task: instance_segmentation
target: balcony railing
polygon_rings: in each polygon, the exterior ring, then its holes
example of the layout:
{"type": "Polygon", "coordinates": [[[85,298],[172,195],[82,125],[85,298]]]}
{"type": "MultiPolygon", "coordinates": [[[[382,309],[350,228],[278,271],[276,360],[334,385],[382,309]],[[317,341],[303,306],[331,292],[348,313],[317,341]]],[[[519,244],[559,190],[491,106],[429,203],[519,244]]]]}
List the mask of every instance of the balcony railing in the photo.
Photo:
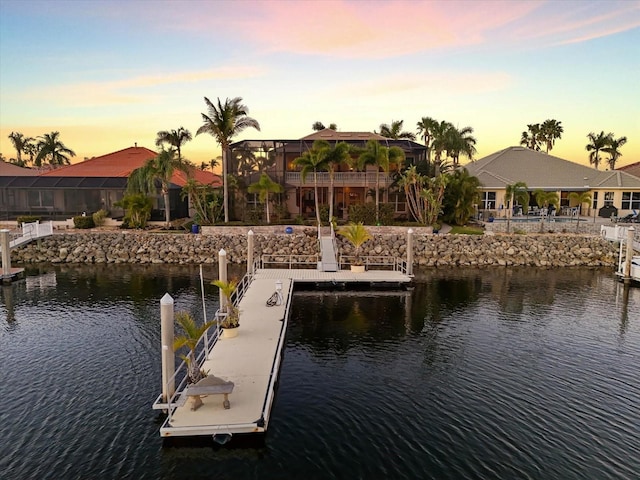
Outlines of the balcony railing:
{"type": "MultiPolygon", "coordinates": [[[[359,187],[374,187],[376,183],[376,172],[336,172],[334,175],[334,186],[338,187],[342,186],[359,187]]],[[[314,182],[314,175],[311,171],[307,176],[304,183],[302,181],[302,176],[300,172],[285,172],[285,182],[294,186],[313,186],[314,182]]],[[[317,172],[317,178],[318,186],[326,187],[330,186],[330,180],[328,172],[317,172]]],[[[392,182],[391,176],[384,173],[379,173],[379,186],[384,187],[389,186],[392,182]]]]}

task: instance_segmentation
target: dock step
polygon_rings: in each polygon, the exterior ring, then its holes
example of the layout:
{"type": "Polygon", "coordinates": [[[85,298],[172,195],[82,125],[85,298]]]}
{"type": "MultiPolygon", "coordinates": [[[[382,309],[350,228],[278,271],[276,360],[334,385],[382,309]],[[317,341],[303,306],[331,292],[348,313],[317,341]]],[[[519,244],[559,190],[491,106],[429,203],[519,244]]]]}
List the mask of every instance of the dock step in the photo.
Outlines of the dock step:
{"type": "Polygon", "coordinates": [[[322,236],[320,240],[321,254],[321,270],[325,272],[335,272],[339,269],[336,257],[336,254],[334,246],[333,239],[331,236],[322,236]]]}

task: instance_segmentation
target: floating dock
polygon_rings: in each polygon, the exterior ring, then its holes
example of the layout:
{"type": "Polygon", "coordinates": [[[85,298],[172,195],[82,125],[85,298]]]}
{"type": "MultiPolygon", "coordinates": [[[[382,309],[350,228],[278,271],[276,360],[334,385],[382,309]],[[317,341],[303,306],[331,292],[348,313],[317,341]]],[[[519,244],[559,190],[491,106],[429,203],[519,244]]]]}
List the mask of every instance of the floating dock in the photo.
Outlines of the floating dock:
{"type": "Polygon", "coordinates": [[[186,382],[182,381],[169,402],[163,402],[160,395],[153,408],[166,410],[168,416],[160,429],[161,437],[187,437],[210,436],[219,443],[226,443],[235,434],[263,434],[267,431],[279,373],[294,284],[301,283],[323,285],[385,285],[389,288],[400,288],[412,281],[412,276],[396,270],[370,270],[363,273],[353,273],[347,270],[327,272],[316,269],[256,268],[254,274],[248,273],[239,288],[243,293],[237,305],[240,311],[240,324],[238,337],[224,339],[215,328],[211,346],[204,349],[202,369],[226,382],[233,382],[233,391],[228,396],[231,408],[225,409],[223,395],[217,394],[200,397],[203,405],[192,411],[192,402],[188,395],[186,382]],[[278,291],[282,292],[278,304],[269,306],[268,302],[278,291]]]}

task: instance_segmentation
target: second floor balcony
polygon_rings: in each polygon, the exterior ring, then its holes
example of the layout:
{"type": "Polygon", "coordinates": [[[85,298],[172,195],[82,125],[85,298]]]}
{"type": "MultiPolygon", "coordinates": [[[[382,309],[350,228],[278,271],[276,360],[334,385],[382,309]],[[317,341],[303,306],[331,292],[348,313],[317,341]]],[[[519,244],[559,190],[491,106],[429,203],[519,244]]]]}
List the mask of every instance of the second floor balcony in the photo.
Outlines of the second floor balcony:
{"type": "MultiPolygon", "coordinates": [[[[376,172],[336,172],[334,175],[334,187],[340,187],[344,186],[353,187],[375,187],[376,183],[376,172]]],[[[301,186],[314,186],[314,172],[308,173],[303,184],[301,172],[285,172],[285,182],[290,185],[298,187],[301,186]]],[[[317,172],[317,184],[321,187],[329,187],[330,183],[329,172],[317,172]]],[[[380,187],[388,187],[393,181],[392,176],[381,172],[379,174],[379,183],[380,187]]]]}

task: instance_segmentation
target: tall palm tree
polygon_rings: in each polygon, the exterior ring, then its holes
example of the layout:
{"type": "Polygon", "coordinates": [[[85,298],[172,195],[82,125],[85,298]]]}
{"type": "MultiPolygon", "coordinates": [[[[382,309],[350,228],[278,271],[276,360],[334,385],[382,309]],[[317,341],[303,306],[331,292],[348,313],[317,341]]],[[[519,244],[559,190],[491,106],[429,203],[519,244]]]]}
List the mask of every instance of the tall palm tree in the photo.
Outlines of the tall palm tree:
{"type": "Polygon", "coordinates": [[[278,183],[273,181],[267,174],[263,172],[260,177],[259,181],[253,184],[249,185],[248,189],[249,193],[258,193],[260,202],[265,204],[266,216],[267,225],[270,223],[269,198],[271,193],[280,193],[283,191],[283,187],[278,183]]]}
{"type": "Polygon", "coordinates": [[[341,164],[350,162],[350,146],[345,142],[339,142],[332,146],[326,142],[326,143],[325,160],[324,159],[326,170],[328,171],[330,183],[329,192],[329,222],[331,222],[333,218],[334,198],[334,183],[335,173],[341,164]]]}
{"type": "Polygon", "coordinates": [[[26,143],[24,149],[24,153],[25,153],[30,156],[29,157],[29,164],[33,165],[35,161],[35,157],[37,156],[38,152],[38,147],[36,143],[34,142],[34,138],[29,137],[29,142],[26,143]]]}
{"type": "Polygon", "coordinates": [[[443,152],[446,151],[449,146],[449,140],[451,137],[451,130],[455,128],[451,123],[442,120],[433,130],[432,134],[433,136],[432,147],[435,153],[434,159],[435,173],[435,177],[439,176],[441,172],[442,156],[443,152]]]}
{"type": "Polygon", "coordinates": [[[315,131],[320,131],[326,129],[324,128],[328,128],[332,130],[337,130],[337,124],[335,123],[330,123],[328,127],[324,127],[326,126],[322,123],[323,122],[317,121],[313,123],[312,128],[315,131]]]}
{"type": "Polygon", "coordinates": [[[196,131],[196,136],[202,133],[208,133],[214,137],[222,149],[223,198],[224,208],[225,224],[229,222],[228,193],[228,181],[227,177],[228,161],[227,159],[229,146],[233,137],[248,128],[254,128],[260,132],[260,126],[258,121],[248,116],[248,110],[246,106],[242,104],[242,97],[236,97],[232,99],[227,98],[224,103],[217,99],[217,104],[213,104],[207,97],[203,97],[208,108],[207,114],[202,113],[203,125],[196,131]]]}
{"type": "Polygon", "coordinates": [[[541,136],[541,140],[545,142],[546,146],[546,152],[548,153],[553,147],[556,139],[560,139],[562,134],[564,130],[561,124],[561,122],[554,119],[546,119],[542,124],[540,128],[541,136]]]}
{"type": "Polygon", "coordinates": [[[587,136],[589,143],[585,146],[586,150],[590,152],[589,157],[590,164],[593,164],[597,170],[600,162],[599,152],[608,146],[611,138],[613,137],[613,133],[605,134],[603,130],[598,134],[593,133],[595,132],[590,132],[587,136]]]}
{"type": "Polygon", "coordinates": [[[576,226],[576,230],[577,232],[580,220],[581,209],[583,204],[591,202],[591,196],[589,192],[583,191],[585,192],[571,192],[568,197],[570,201],[571,200],[577,203],[578,207],[576,226]]]}
{"type": "Polygon", "coordinates": [[[22,153],[27,151],[28,146],[33,139],[32,137],[25,137],[22,133],[16,132],[12,132],[7,136],[10,140],[16,151],[17,159],[18,163],[22,164],[22,153]]]}
{"type": "Polygon", "coordinates": [[[385,124],[380,124],[380,132],[379,134],[387,138],[396,139],[406,139],[415,140],[416,137],[414,133],[406,131],[402,131],[403,125],[403,119],[398,121],[392,121],[391,125],[385,124]]]}
{"type": "Polygon", "coordinates": [[[473,160],[473,155],[478,152],[475,147],[476,141],[475,137],[472,136],[473,132],[473,128],[468,126],[459,130],[455,127],[448,130],[447,149],[448,156],[452,158],[454,167],[459,164],[459,159],[460,153],[470,159],[468,160],[473,160]]]}
{"type": "Polygon", "coordinates": [[[418,133],[423,140],[427,149],[427,163],[430,164],[431,162],[431,144],[433,137],[433,133],[439,124],[439,122],[431,117],[423,117],[417,124],[418,133]]]}
{"type": "Polygon", "coordinates": [[[623,136],[617,139],[615,139],[612,134],[607,145],[607,146],[602,149],[602,151],[610,155],[608,162],[610,170],[614,170],[617,160],[623,155],[619,152],[619,148],[623,146],[627,141],[627,137],[623,136]]]}
{"type": "Polygon", "coordinates": [[[132,193],[153,194],[157,192],[156,183],[159,182],[165,208],[165,216],[166,226],[168,227],[171,221],[170,210],[170,202],[169,189],[172,177],[175,171],[189,172],[188,165],[181,159],[176,156],[176,150],[172,149],[167,150],[164,149],[155,157],[149,160],[141,167],[132,171],[128,179],[127,186],[127,190],[132,193]]]}
{"type": "Polygon", "coordinates": [[[181,146],[187,142],[192,140],[192,135],[189,130],[180,127],[176,130],[164,131],[157,132],[156,145],[159,147],[166,143],[177,150],[178,158],[182,160],[181,150],[181,146]]]}
{"type": "Polygon", "coordinates": [[[391,147],[382,146],[377,140],[371,138],[367,143],[364,151],[360,154],[359,161],[361,165],[374,165],[376,168],[376,189],[375,193],[376,209],[376,222],[379,222],[379,195],[380,191],[379,178],[380,168],[384,173],[388,175],[391,163],[400,164],[404,159],[404,151],[400,148],[395,146],[391,147]]]}
{"type": "Polygon", "coordinates": [[[533,150],[539,151],[542,140],[542,133],[540,124],[527,124],[528,131],[524,131],[521,136],[520,145],[523,145],[533,150]]]}
{"type": "Polygon", "coordinates": [[[40,137],[37,145],[39,150],[34,162],[36,166],[40,167],[43,160],[50,156],[49,161],[50,165],[59,165],[70,164],[69,157],[73,157],[76,155],[74,151],[66,147],[59,138],[60,134],[58,131],[55,131],[40,137]]]}
{"type": "Polygon", "coordinates": [[[326,159],[328,151],[325,141],[317,140],[313,144],[311,149],[303,153],[300,157],[296,158],[293,162],[296,166],[301,167],[302,182],[304,183],[308,174],[313,171],[314,185],[314,191],[315,209],[317,224],[319,227],[321,224],[319,205],[319,195],[317,177],[318,171],[322,171],[327,169],[327,164],[326,159]]]}
{"type": "Polygon", "coordinates": [[[528,209],[529,197],[528,188],[525,182],[518,182],[506,186],[505,196],[506,206],[508,210],[507,213],[507,234],[510,230],[510,223],[513,212],[513,206],[516,201],[523,205],[523,211],[528,209]]]}

